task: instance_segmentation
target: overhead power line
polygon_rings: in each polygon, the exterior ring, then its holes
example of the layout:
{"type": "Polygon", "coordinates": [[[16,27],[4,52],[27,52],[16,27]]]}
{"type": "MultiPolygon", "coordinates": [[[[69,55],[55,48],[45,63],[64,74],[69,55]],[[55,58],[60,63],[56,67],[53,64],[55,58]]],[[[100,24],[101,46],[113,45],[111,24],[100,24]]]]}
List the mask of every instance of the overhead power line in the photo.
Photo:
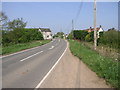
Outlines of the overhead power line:
{"type": "Polygon", "coordinates": [[[74,22],[77,23],[77,21],[81,12],[83,5],[83,0],[81,0],[81,2],[78,8],[78,9],[74,22]]]}
{"type": "MultiPolygon", "coordinates": [[[[76,28],[74,27],[77,22],[83,6],[83,0],[81,0],[80,5],[78,6],[78,10],[76,14],[76,17],[74,19],[72,19],[72,22],[74,22],[74,26],[72,25],[72,27],[76,28]]],[[[65,31],[67,28],[71,27],[71,20],[68,25],[65,26],[65,31]]],[[[71,30],[68,29],[68,31],[67,32],[70,33],[71,30]]],[[[72,28],[73,29],[73,28],[72,28]]]]}

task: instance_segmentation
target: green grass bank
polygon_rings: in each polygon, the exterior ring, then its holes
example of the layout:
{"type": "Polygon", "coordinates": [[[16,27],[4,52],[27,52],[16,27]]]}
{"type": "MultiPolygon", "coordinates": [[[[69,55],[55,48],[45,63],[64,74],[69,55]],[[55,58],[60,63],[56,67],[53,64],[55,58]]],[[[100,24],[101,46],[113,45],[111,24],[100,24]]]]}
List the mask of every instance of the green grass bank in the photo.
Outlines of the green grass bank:
{"type": "Polygon", "coordinates": [[[26,43],[22,43],[8,46],[4,47],[2,47],[2,55],[10,54],[13,53],[23,50],[35,47],[43,45],[50,42],[50,40],[42,40],[40,41],[35,41],[26,43]]]}
{"type": "Polygon", "coordinates": [[[75,40],[70,40],[69,39],[70,49],[72,53],[72,54],[76,56],[86,64],[92,71],[96,72],[96,74],[100,77],[105,79],[107,83],[112,84],[110,85],[116,88],[120,87],[119,86],[118,83],[119,85],[118,78],[119,80],[118,69],[118,63],[120,63],[120,62],[112,60],[112,59],[108,57],[102,56],[97,52],[93,50],[92,50],[84,45],[82,43],[75,40]]]}

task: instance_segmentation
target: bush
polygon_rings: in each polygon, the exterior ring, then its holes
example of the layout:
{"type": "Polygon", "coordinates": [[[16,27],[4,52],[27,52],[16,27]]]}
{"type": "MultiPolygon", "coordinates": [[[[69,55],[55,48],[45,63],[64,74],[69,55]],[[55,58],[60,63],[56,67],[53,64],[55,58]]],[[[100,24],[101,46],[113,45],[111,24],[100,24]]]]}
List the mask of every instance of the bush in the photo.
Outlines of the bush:
{"type": "Polygon", "coordinates": [[[32,41],[37,40],[43,40],[43,36],[42,36],[41,32],[38,31],[38,29],[29,29],[17,28],[12,31],[4,31],[3,29],[2,34],[2,42],[3,46],[7,46],[11,44],[23,43],[32,41]]]}
{"type": "Polygon", "coordinates": [[[99,38],[98,44],[103,44],[108,46],[112,48],[120,49],[119,45],[118,45],[120,41],[120,36],[117,34],[120,34],[120,31],[112,30],[110,30],[104,33],[103,34],[100,39],[99,38]]]}
{"type": "Polygon", "coordinates": [[[86,41],[90,42],[91,40],[90,34],[88,34],[87,36],[86,34],[85,41],[86,41]]]}
{"type": "Polygon", "coordinates": [[[73,31],[68,35],[67,39],[74,39],[73,35],[73,31]]]}
{"type": "Polygon", "coordinates": [[[64,33],[62,32],[56,32],[58,33],[54,35],[54,39],[56,37],[63,38],[64,36],[63,37],[64,33]]]}
{"type": "Polygon", "coordinates": [[[78,39],[84,41],[85,41],[85,38],[88,33],[88,31],[80,30],[75,30],[73,31],[74,39],[78,39]]]}

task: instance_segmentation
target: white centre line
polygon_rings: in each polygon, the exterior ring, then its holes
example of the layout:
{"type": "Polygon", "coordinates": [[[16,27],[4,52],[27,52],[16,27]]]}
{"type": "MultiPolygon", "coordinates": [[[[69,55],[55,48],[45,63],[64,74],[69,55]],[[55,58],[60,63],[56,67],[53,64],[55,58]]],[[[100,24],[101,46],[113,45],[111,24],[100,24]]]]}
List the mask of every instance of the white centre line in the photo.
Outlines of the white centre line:
{"type": "Polygon", "coordinates": [[[53,46],[50,48],[48,49],[53,49],[55,47],[53,46]]]}
{"type": "Polygon", "coordinates": [[[60,43],[60,38],[59,41],[60,43]]]}
{"type": "Polygon", "coordinates": [[[34,56],[43,52],[44,51],[40,51],[40,52],[34,54],[25,58],[19,61],[24,61],[34,56]]]}

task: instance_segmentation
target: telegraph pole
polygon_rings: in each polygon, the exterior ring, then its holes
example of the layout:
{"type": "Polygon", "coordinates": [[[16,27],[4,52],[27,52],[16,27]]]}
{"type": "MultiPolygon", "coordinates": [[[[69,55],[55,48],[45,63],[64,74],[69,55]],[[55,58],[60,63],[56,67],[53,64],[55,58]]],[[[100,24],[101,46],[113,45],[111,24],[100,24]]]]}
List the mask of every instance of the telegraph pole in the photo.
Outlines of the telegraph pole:
{"type": "Polygon", "coordinates": [[[72,35],[74,40],[74,32],[73,34],[74,26],[74,21],[72,19],[72,35]]]}
{"type": "Polygon", "coordinates": [[[72,30],[74,30],[74,21],[72,19],[72,30]]]}
{"type": "Polygon", "coordinates": [[[96,30],[96,0],[94,0],[94,50],[96,50],[97,43],[97,39],[96,30]]]}

